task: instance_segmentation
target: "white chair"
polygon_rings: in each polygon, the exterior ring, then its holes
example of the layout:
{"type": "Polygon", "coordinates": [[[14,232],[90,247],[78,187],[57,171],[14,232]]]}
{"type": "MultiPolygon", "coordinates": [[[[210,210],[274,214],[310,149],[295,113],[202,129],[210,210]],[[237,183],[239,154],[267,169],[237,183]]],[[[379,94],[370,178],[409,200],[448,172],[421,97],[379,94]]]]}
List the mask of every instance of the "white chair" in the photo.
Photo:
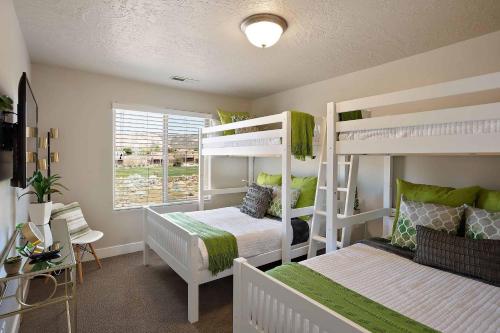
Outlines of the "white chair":
{"type": "MultiPolygon", "coordinates": [[[[104,234],[100,231],[90,229],[82,214],[79,220],[77,228],[70,223],[68,223],[71,241],[75,252],[75,257],[77,264],[78,279],[79,283],[83,283],[83,277],[82,260],[85,253],[90,253],[94,258],[100,270],[102,267],[100,261],[95,251],[93,244],[94,243],[102,238],[104,234]],[[82,227],[85,229],[85,233],[77,232],[83,228],[82,227]]],[[[66,206],[61,203],[53,203],[52,212],[66,206]]],[[[69,214],[63,213],[56,218],[66,218],[69,214]]]]}

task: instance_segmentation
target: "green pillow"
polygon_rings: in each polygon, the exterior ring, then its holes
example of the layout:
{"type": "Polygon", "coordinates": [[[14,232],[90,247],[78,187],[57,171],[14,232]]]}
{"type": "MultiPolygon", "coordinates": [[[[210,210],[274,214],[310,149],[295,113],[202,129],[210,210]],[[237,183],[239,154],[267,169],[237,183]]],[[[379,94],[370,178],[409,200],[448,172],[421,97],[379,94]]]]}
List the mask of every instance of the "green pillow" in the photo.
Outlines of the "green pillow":
{"type": "Polygon", "coordinates": [[[479,195],[477,203],[477,207],[483,209],[484,209],[490,212],[500,212],[500,191],[496,191],[484,189],[480,189],[479,195]]]}
{"type": "MultiPolygon", "coordinates": [[[[221,124],[226,124],[231,123],[233,122],[232,117],[236,115],[237,116],[244,116],[248,118],[249,118],[249,113],[247,112],[228,112],[219,108],[218,107],[217,112],[219,116],[221,124]]],[[[235,134],[235,130],[226,130],[225,132],[224,130],[224,135],[230,135],[235,134]]]]}
{"type": "MultiPolygon", "coordinates": [[[[449,187],[443,187],[432,185],[416,184],[399,179],[397,181],[396,213],[394,221],[398,221],[401,198],[403,194],[409,201],[416,201],[426,203],[431,203],[455,207],[460,206],[464,204],[471,205],[475,202],[481,188],[477,186],[456,189],[449,187]]],[[[397,223],[393,223],[392,235],[394,234],[397,223]]]]}
{"type": "MultiPolygon", "coordinates": [[[[291,188],[300,190],[300,195],[297,202],[295,208],[300,208],[312,206],[314,205],[315,196],[317,181],[317,176],[305,177],[296,177],[292,176],[292,181],[291,188]]],[[[307,221],[311,217],[307,216],[302,216],[301,219],[307,221]]]]}
{"type": "MultiPolygon", "coordinates": [[[[267,214],[270,215],[282,218],[282,205],[281,190],[281,186],[273,186],[273,198],[267,211],[267,214]]],[[[298,199],[300,195],[300,190],[296,189],[291,189],[290,194],[291,194],[291,198],[290,200],[292,209],[296,207],[296,204],[298,199]]]]}
{"type": "Polygon", "coordinates": [[[260,172],[257,178],[256,184],[263,186],[272,185],[278,185],[278,186],[282,185],[282,178],[281,174],[274,175],[268,174],[264,172],[260,172]]]}

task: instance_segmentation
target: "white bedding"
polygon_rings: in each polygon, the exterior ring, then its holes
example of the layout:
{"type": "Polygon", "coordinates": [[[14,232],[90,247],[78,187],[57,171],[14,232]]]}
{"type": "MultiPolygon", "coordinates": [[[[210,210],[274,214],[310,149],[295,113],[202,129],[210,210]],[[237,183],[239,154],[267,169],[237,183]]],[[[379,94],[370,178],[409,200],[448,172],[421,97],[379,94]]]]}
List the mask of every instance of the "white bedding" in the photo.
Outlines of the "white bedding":
{"type": "MultiPolygon", "coordinates": [[[[204,144],[204,148],[216,148],[239,147],[251,146],[274,145],[281,145],[281,138],[277,137],[272,138],[255,138],[243,140],[234,140],[222,142],[210,142],[204,144]]],[[[313,139],[313,145],[318,146],[320,143],[320,137],[319,128],[318,124],[315,128],[313,139]]],[[[230,138],[230,135],[225,137],[230,138]]]]}
{"type": "MultiPolygon", "coordinates": [[[[239,256],[247,258],[262,254],[268,252],[281,249],[281,245],[282,223],[278,220],[269,219],[265,217],[261,219],[254,218],[241,212],[237,207],[225,207],[217,209],[201,211],[187,212],[186,214],[195,219],[204,223],[229,232],[236,237],[239,256]]],[[[199,263],[200,270],[208,269],[208,253],[205,245],[200,238],[198,246],[200,250],[199,263]]]]}
{"type": "Polygon", "coordinates": [[[489,120],[480,120],[427,125],[411,126],[392,128],[343,132],[339,134],[339,140],[343,141],[348,140],[362,140],[393,139],[409,137],[435,136],[454,135],[478,135],[500,133],[500,119],[493,119],[489,120]]]}
{"type": "Polygon", "coordinates": [[[390,253],[362,244],[356,244],[338,251],[303,261],[302,264],[356,292],[404,315],[439,331],[452,333],[467,332],[496,333],[500,332],[500,288],[436,269],[418,264],[412,261],[390,253]]]}

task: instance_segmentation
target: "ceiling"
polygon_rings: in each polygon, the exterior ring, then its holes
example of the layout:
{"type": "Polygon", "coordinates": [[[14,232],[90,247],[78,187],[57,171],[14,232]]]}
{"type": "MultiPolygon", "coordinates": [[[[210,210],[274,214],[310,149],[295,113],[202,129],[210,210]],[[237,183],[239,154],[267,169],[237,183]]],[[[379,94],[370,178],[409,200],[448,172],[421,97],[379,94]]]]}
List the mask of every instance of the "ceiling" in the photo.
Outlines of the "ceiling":
{"type": "Polygon", "coordinates": [[[274,1],[252,0],[14,0],[15,6],[33,63],[51,64],[190,89],[254,98],[381,64],[495,31],[500,29],[500,0],[278,0],[274,1]],[[269,12],[281,15],[288,21],[289,27],[279,43],[268,49],[257,49],[249,43],[238,27],[245,17],[260,12],[269,12]],[[173,75],[187,76],[198,80],[180,83],[170,80],[173,75]]]}

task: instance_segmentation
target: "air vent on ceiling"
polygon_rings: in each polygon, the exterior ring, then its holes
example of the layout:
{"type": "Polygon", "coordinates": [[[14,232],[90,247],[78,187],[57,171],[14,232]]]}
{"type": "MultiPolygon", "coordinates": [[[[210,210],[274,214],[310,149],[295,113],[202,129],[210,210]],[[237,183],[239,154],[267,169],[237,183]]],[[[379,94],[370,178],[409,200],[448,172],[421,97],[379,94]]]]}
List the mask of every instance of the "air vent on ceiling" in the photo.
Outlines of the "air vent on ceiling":
{"type": "Polygon", "coordinates": [[[175,76],[171,76],[170,79],[176,81],[182,82],[189,81],[199,81],[195,79],[189,77],[183,76],[173,75],[175,76]]]}

